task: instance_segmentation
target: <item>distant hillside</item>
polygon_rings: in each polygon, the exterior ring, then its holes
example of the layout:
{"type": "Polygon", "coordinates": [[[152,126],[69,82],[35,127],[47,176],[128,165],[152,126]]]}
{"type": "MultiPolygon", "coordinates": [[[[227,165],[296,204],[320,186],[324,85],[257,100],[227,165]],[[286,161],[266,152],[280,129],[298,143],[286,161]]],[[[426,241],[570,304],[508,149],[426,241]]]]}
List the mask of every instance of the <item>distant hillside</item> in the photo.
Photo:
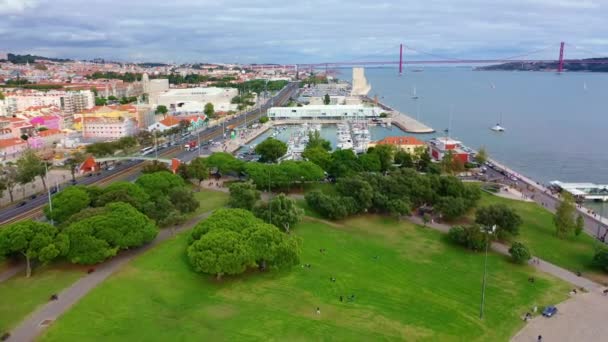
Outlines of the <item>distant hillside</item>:
{"type": "Polygon", "coordinates": [[[64,62],[71,61],[70,59],[66,59],[50,58],[46,57],[27,54],[28,55],[18,55],[10,53],[8,53],[7,56],[7,60],[15,64],[24,64],[28,63],[32,64],[37,60],[45,60],[59,62],[64,62]]]}
{"type": "MultiPolygon", "coordinates": [[[[519,62],[515,62],[479,67],[474,70],[486,71],[491,70],[514,71],[555,71],[558,67],[557,61],[552,62],[529,62],[523,63],[519,62]]],[[[564,62],[564,70],[572,72],[573,71],[596,72],[608,72],[608,57],[604,57],[600,58],[595,58],[579,60],[575,63],[567,61],[564,62]],[[596,63],[598,61],[606,62],[600,64],[596,63]]]]}

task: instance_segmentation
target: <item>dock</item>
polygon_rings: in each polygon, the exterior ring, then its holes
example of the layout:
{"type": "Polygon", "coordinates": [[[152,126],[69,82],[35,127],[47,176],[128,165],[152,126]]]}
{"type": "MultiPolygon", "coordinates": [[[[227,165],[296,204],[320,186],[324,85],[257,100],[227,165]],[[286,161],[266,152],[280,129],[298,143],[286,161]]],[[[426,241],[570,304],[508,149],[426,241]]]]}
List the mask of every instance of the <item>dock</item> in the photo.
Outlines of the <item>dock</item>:
{"type": "MultiPolygon", "coordinates": [[[[393,124],[402,130],[409,133],[422,134],[427,134],[436,132],[434,129],[409,116],[394,109],[387,105],[377,101],[377,105],[384,110],[388,114],[392,124],[393,124]]],[[[375,101],[369,97],[365,97],[366,100],[370,102],[375,103],[375,101]]]]}

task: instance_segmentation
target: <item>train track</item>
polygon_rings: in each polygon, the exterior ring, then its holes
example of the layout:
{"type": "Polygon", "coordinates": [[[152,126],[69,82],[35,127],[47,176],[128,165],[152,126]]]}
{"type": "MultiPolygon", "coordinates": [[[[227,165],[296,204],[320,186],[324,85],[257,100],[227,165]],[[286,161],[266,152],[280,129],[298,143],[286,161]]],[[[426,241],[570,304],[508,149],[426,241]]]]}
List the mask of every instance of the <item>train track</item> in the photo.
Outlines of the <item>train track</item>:
{"type": "MultiPolygon", "coordinates": [[[[106,177],[94,182],[88,185],[105,185],[118,179],[124,179],[138,171],[145,164],[142,162],[126,168],[106,177]]],[[[14,223],[21,220],[32,219],[39,217],[43,214],[43,209],[44,205],[39,206],[18,214],[0,223],[2,225],[14,223]]],[[[257,119],[259,119],[266,110],[266,109],[254,111],[247,115],[243,115],[229,124],[232,126],[237,127],[246,123],[246,117],[248,122],[252,122],[257,119]]],[[[200,137],[205,141],[215,139],[223,134],[222,130],[217,128],[211,132],[205,133],[200,137]]],[[[286,91],[276,99],[273,101],[278,105],[282,104],[290,96],[294,89],[293,88],[286,91]]],[[[179,147],[177,146],[161,153],[160,156],[165,156],[175,152],[179,151],[179,147]]]]}

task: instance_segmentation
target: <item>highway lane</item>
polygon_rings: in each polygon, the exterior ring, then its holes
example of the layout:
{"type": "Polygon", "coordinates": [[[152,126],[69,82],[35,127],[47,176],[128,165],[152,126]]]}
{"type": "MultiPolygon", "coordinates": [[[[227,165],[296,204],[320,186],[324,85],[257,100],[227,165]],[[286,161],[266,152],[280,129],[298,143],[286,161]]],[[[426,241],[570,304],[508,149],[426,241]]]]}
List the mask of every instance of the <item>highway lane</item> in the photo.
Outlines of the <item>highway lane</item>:
{"type": "MultiPolygon", "coordinates": [[[[299,89],[299,82],[291,82],[270,100],[258,108],[253,109],[227,120],[224,124],[204,129],[197,133],[178,140],[179,145],[164,150],[160,150],[159,157],[183,148],[184,143],[190,141],[198,139],[197,135],[200,134],[200,143],[212,141],[220,141],[224,140],[223,134],[225,129],[230,126],[239,127],[244,125],[245,123],[250,124],[254,123],[273,105],[280,105],[286,102],[293,93],[299,89]]],[[[0,224],[7,224],[23,219],[34,217],[41,214],[42,207],[48,203],[48,198],[47,194],[41,194],[34,198],[27,198],[22,201],[18,201],[14,204],[6,207],[0,210],[0,224]]],[[[139,167],[143,165],[144,161],[132,160],[123,162],[110,171],[104,170],[87,177],[81,177],[77,179],[77,184],[84,185],[89,185],[112,180],[123,174],[127,174],[126,180],[134,180],[140,172],[133,172],[139,167]]],[[[198,155],[198,150],[190,151],[186,151],[182,150],[176,157],[184,162],[188,162],[198,155]]],[[[72,184],[70,182],[59,185],[59,191],[72,184]]]]}

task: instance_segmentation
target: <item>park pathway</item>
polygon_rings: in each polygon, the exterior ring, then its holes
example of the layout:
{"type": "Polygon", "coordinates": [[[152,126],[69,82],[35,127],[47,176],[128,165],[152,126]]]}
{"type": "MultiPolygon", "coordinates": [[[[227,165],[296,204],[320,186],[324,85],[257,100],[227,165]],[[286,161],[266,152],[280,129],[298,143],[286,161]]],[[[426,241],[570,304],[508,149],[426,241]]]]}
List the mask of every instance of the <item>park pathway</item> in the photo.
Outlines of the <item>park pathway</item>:
{"type": "Polygon", "coordinates": [[[58,294],[58,299],[54,301],[50,301],[32,313],[26,318],[12,331],[8,341],[24,342],[29,341],[34,341],[37,336],[47,327],[82,298],[90,291],[132,259],[175,235],[172,233],[175,233],[186,230],[192,227],[199,221],[209,216],[212,212],[206,212],[192,219],[173,230],[168,228],[161,230],[156,238],[151,243],[136,249],[125,251],[108,261],[96,266],[94,272],[87,274],[69,287],[58,294]]]}
{"type": "Polygon", "coordinates": [[[0,274],[0,283],[1,283],[9,279],[17,274],[22,271],[25,272],[25,265],[22,263],[11,263],[6,270],[2,271],[0,274]]]}
{"type": "MultiPolygon", "coordinates": [[[[599,290],[603,286],[599,284],[581,276],[578,276],[574,273],[570,271],[538,258],[537,257],[533,257],[528,264],[541,271],[552,275],[579,288],[584,288],[589,291],[599,290]],[[535,263],[532,261],[538,261],[535,263]]],[[[499,242],[493,242],[491,246],[492,250],[501,254],[508,256],[510,255],[508,251],[509,247],[499,242]]],[[[445,224],[433,222],[434,223],[427,223],[426,227],[435,229],[444,233],[448,233],[450,226],[445,224]]],[[[407,218],[418,225],[425,226],[420,216],[412,216],[407,218]]]]}

